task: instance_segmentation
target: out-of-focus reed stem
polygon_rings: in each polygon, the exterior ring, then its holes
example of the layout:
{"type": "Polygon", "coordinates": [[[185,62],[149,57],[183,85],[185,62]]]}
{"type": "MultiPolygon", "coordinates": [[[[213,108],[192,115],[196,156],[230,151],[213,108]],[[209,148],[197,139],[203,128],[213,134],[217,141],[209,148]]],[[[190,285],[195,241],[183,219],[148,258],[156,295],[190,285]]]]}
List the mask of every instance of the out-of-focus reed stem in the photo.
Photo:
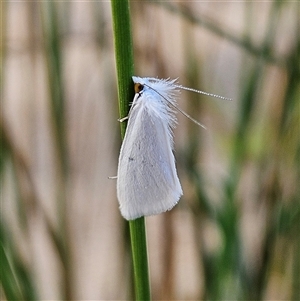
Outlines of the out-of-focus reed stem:
{"type": "Polygon", "coordinates": [[[56,185],[57,213],[59,225],[56,231],[50,232],[51,236],[59,254],[63,269],[62,293],[64,299],[69,300],[74,299],[72,287],[72,270],[69,228],[67,206],[66,191],[68,180],[68,168],[69,164],[67,146],[66,123],[66,113],[64,91],[62,66],[61,41],[59,31],[60,25],[58,13],[57,3],[50,1],[42,1],[41,6],[42,19],[44,42],[46,63],[47,63],[49,98],[51,113],[51,119],[54,137],[54,142],[56,154],[56,185]]]}

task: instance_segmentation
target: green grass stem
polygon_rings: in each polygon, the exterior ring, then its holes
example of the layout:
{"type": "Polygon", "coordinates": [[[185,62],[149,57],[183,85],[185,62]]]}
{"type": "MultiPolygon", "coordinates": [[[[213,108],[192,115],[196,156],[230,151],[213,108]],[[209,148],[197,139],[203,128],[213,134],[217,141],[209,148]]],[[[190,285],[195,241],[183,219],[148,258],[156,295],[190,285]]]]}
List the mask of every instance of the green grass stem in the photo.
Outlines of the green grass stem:
{"type": "MultiPolygon", "coordinates": [[[[120,118],[127,116],[129,111],[129,103],[132,101],[134,94],[131,76],[133,75],[134,66],[133,59],[133,45],[132,41],[130,21],[129,4],[127,0],[111,0],[115,51],[117,73],[118,85],[118,93],[120,118]]],[[[135,285],[136,300],[150,300],[150,290],[148,270],[148,263],[146,237],[145,222],[144,217],[129,222],[133,262],[135,285]]],[[[124,138],[126,127],[126,122],[122,122],[120,125],[122,138],[124,138]]]]}
{"type": "Polygon", "coordinates": [[[130,228],[130,233],[132,250],[133,262],[134,274],[135,282],[136,300],[150,300],[150,291],[148,267],[148,263],[147,248],[146,240],[145,217],[140,218],[129,222],[130,228]]]}

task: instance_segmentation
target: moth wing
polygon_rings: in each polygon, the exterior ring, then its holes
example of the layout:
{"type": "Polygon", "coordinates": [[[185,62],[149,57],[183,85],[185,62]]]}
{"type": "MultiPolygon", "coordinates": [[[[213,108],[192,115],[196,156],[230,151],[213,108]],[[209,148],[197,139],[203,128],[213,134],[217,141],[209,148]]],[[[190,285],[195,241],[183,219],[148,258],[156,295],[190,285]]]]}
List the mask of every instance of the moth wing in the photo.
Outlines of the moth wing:
{"type": "Polygon", "coordinates": [[[172,150],[172,139],[167,122],[157,114],[153,113],[146,105],[137,105],[131,112],[124,140],[121,149],[119,159],[117,182],[117,192],[121,213],[128,221],[143,216],[155,215],[169,210],[176,205],[182,193],[181,186],[177,174],[175,164],[175,159],[172,150]]]}

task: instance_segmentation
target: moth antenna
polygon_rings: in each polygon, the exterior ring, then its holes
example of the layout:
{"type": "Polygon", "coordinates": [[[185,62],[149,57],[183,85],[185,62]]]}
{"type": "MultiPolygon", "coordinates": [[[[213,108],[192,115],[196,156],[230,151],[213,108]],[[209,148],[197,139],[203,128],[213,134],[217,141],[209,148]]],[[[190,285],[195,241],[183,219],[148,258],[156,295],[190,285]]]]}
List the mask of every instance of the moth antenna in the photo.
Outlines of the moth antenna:
{"type": "MultiPolygon", "coordinates": [[[[144,84],[146,86],[154,91],[163,98],[173,107],[181,113],[186,117],[199,126],[205,129],[207,129],[206,127],[195,119],[191,117],[191,116],[181,109],[172,103],[160,93],[156,90],[151,87],[151,86],[144,84]]],[[[173,85],[176,87],[180,87],[181,86],[173,85]]],[[[196,89],[195,91],[197,91],[196,89]]]]}
{"type": "Polygon", "coordinates": [[[204,129],[207,129],[206,126],[205,126],[195,119],[191,117],[191,116],[181,109],[167,100],[170,105],[172,106],[182,114],[196,124],[204,129]]]}
{"type": "Polygon", "coordinates": [[[229,98],[215,94],[206,92],[199,90],[198,90],[191,88],[179,85],[173,85],[176,87],[183,90],[194,92],[200,94],[201,94],[212,97],[217,98],[224,100],[233,101],[231,100],[233,99],[229,98]]]}

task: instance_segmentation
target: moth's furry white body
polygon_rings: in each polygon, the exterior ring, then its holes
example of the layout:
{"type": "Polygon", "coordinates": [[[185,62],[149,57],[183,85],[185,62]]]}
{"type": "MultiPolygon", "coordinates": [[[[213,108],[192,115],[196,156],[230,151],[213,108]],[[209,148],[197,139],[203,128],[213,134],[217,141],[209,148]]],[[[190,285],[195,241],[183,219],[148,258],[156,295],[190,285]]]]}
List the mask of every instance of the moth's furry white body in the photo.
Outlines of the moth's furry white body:
{"type": "Polygon", "coordinates": [[[125,219],[130,220],[145,216],[158,214],[172,209],[177,203],[182,195],[182,189],[177,174],[173,152],[173,135],[172,130],[176,124],[176,117],[172,106],[176,105],[176,101],[179,91],[174,83],[176,80],[163,80],[152,78],[145,78],[133,77],[134,83],[142,85],[140,91],[136,93],[129,113],[127,129],[120,152],[117,179],[117,194],[121,213],[125,219]]]}

